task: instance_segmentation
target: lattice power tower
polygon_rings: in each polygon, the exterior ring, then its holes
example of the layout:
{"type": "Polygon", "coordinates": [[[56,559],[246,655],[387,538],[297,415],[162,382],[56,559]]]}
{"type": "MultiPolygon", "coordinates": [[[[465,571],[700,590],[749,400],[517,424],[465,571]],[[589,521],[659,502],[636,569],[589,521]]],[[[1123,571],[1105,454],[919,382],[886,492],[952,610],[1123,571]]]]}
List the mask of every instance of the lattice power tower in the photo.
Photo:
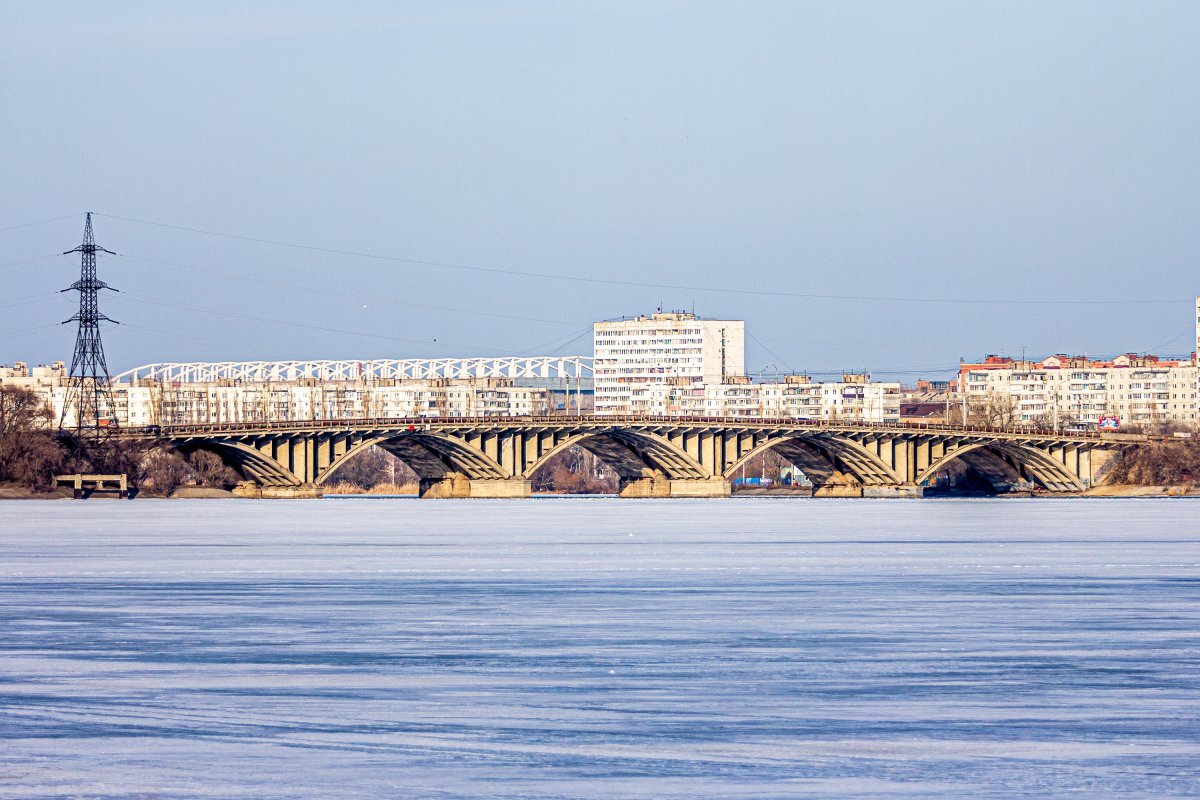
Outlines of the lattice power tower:
{"type": "Polygon", "coordinates": [[[59,428],[72,428],[81,435],[99,435],[116,428],[117,422],[115,407],[99,327],[101,321],[115,322],[98,311],[98,291],[110,287],[97,277],[97,252],[116,254],[95,244],[90,211],[86,219],[83,244],[63,254],[79,252],[81,256],[81,278],[63,291],[77,290],[80,294],[79,312],[63,323],[78,322],[78,331],[59,428]],[[67,425],[72,408],[76,411],[72,425],[67,425]]]}

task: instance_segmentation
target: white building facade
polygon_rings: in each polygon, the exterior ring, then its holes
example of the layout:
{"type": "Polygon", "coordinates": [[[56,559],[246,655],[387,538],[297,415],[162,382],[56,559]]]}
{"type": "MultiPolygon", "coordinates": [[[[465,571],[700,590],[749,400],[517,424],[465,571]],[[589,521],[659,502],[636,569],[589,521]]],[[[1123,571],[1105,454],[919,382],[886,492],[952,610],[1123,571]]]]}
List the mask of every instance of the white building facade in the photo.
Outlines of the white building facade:
{"type": "Polygon", "coordinates": [[[725,383],[726,378],[744,375],[745,323],[740,320],[706,320],[686,312],[661,312],[624,320],[594,323],[594,350],[593,373],[596,413],[601,414],[635,414],[658,413],[654,409],[660,407],[655,398],[665,384],[702,390],[705,385],[725,383]]]}
{"type": "Polygon", "coordinates": [[[803,418],[821,420],[899,421],[900,384],[873,383],[867,375],[844,375],[840,382],[817,383],[802,375],[788,376],[774,383],[754,383],[745,374],[745,322],[740,320],[705,320],[686,312],[659,312],[649,316],[595,323],[593,372],[596,414],[606,415],[633,414],[724,417],[803,418]]]}
{"type": "Polygon", "coordinates": [[[901,388],[899,383],[872,382],[866,375],[845,375],[840,382],[815,382],[805,375],[788,375],[773,383],[754,383],[747,379],[730,378],[720,384],[706,384],[700,387],[684,384],[654,384],[648,390],[650,413],[660,415],[806,419],[832,421],[896,422],[900,419],[901,388]]]}
{"type": "MultiPolygon", "coordinates": [[[[421,380],[325,381],[312,380],[245,382],[223,381],[186,382],[143,379],[111,384],[118,425],[128,427],[155,425],[260,422],[299,420],[421,417],[524,416],[550,413],[551,392],[544,388],[518,385],[516,380],[504,378],[438,378],[421,380]]],[[[20,361],[12,367],[0,367],[0,384],[28,388],[43,398],[53,412],[55,425],[62,417],[67,392],[65,367],[59,362],[50,367],[28,367],[20,361]]],[[[64,423],[75,424],[69,411],[64,423]]]]}
{"type": "Polygon", "coordinates": [[[1167,422],[1192,428],[1198,422],[1198,377],[1195,362],[1188,360],[1161,360],[1155,357],[1127,354],[1105,362],[1057,355],[1036,363],[994,360],[985,369],[976,364],[960,373],[960,385],[970,409],[998,409],[1016,424],[1059,428],[1072,427],[1087,428],[1096,427],[1102,418],[1115,419],[1121,425],[1151,426],[1167,422]]]}

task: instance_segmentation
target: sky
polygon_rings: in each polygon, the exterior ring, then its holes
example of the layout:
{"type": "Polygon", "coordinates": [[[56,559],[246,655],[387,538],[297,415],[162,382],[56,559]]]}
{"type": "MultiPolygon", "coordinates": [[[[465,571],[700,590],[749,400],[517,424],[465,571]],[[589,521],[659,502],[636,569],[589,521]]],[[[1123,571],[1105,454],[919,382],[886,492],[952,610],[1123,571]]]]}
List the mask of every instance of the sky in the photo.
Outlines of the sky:
{"type": "Polygon", "coordinates": [[[97,242],[118,254],[101,260],[100,277],[122,292],[103,294],[101,310],[122,324],[103,329],[111,371],[163,361],[591,354],[590,322],[670,308],[747,321],[747,367],[750,372],[867,370],[911,382],[987,354],[1191,352],[1194,298],[1200,291],[1200,3],[956,2],[641,3],[119,3],[2,3],[0,19],[0,364],[70,360],[76,294],[58,292],[78,277],[78,256],[56,256],[80,243],[84,211],[93,211],[97,242]]]}

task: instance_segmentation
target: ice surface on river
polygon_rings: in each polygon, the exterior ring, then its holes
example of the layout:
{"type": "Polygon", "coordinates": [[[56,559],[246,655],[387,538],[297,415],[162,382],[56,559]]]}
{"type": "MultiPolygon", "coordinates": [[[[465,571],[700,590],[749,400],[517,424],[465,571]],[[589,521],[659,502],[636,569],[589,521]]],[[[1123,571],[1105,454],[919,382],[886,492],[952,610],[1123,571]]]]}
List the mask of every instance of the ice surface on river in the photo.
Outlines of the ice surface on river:
{"type": "Polygon", "coordinates": [[[1188,500],[832,501],[757,498],[708,501],[581,499],[506,501],[415,501],[409,500],[8,502],[0,506],[0,798],[295,798],[1180,797],[1200,795],[1200,502],[1188,500]]]}

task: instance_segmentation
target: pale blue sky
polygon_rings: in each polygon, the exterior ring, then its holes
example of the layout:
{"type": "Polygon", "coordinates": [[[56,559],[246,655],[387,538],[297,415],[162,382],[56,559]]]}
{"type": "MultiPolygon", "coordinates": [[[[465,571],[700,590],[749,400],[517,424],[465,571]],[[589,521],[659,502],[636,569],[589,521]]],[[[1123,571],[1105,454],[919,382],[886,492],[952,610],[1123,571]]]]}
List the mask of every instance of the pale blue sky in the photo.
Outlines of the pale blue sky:
{"type": "MultiPolygon", "coordinates": [[[[103,310],[126,325],[104,331],[111,368],[162,360],[512,354],[552,351],[596,320],[674,306],[748,320],[748,367],[929,372],[990,352],[1190,351],[1192,298],[1200,289],[1200,3],[494,3],[198,4],[123,3],[116,10],[97,4],[7,2],[0,9],[0,228],[95,210],[98,242],[123,255],[102,263],[102,277],[129,294],[104,298],[103,310]],[[286,248],[135,223],[115,217],[432,262],[640,283],[775,292],[782,296],[551,280],[286,248]],[[818,298],[799,295],[899,298],[1122,301],[1115,304],[1002,304],[818,298]]],[[[74,279],[78,261],[66,257],[19,263],[74,247],[83,216],[0,232],[0,363],[69,357],[74,330],[40,327],[70,317],[74,295],[51,294],[74,279]]],[[[588,335],[557,352],[590,352],[588,335]]]]}

